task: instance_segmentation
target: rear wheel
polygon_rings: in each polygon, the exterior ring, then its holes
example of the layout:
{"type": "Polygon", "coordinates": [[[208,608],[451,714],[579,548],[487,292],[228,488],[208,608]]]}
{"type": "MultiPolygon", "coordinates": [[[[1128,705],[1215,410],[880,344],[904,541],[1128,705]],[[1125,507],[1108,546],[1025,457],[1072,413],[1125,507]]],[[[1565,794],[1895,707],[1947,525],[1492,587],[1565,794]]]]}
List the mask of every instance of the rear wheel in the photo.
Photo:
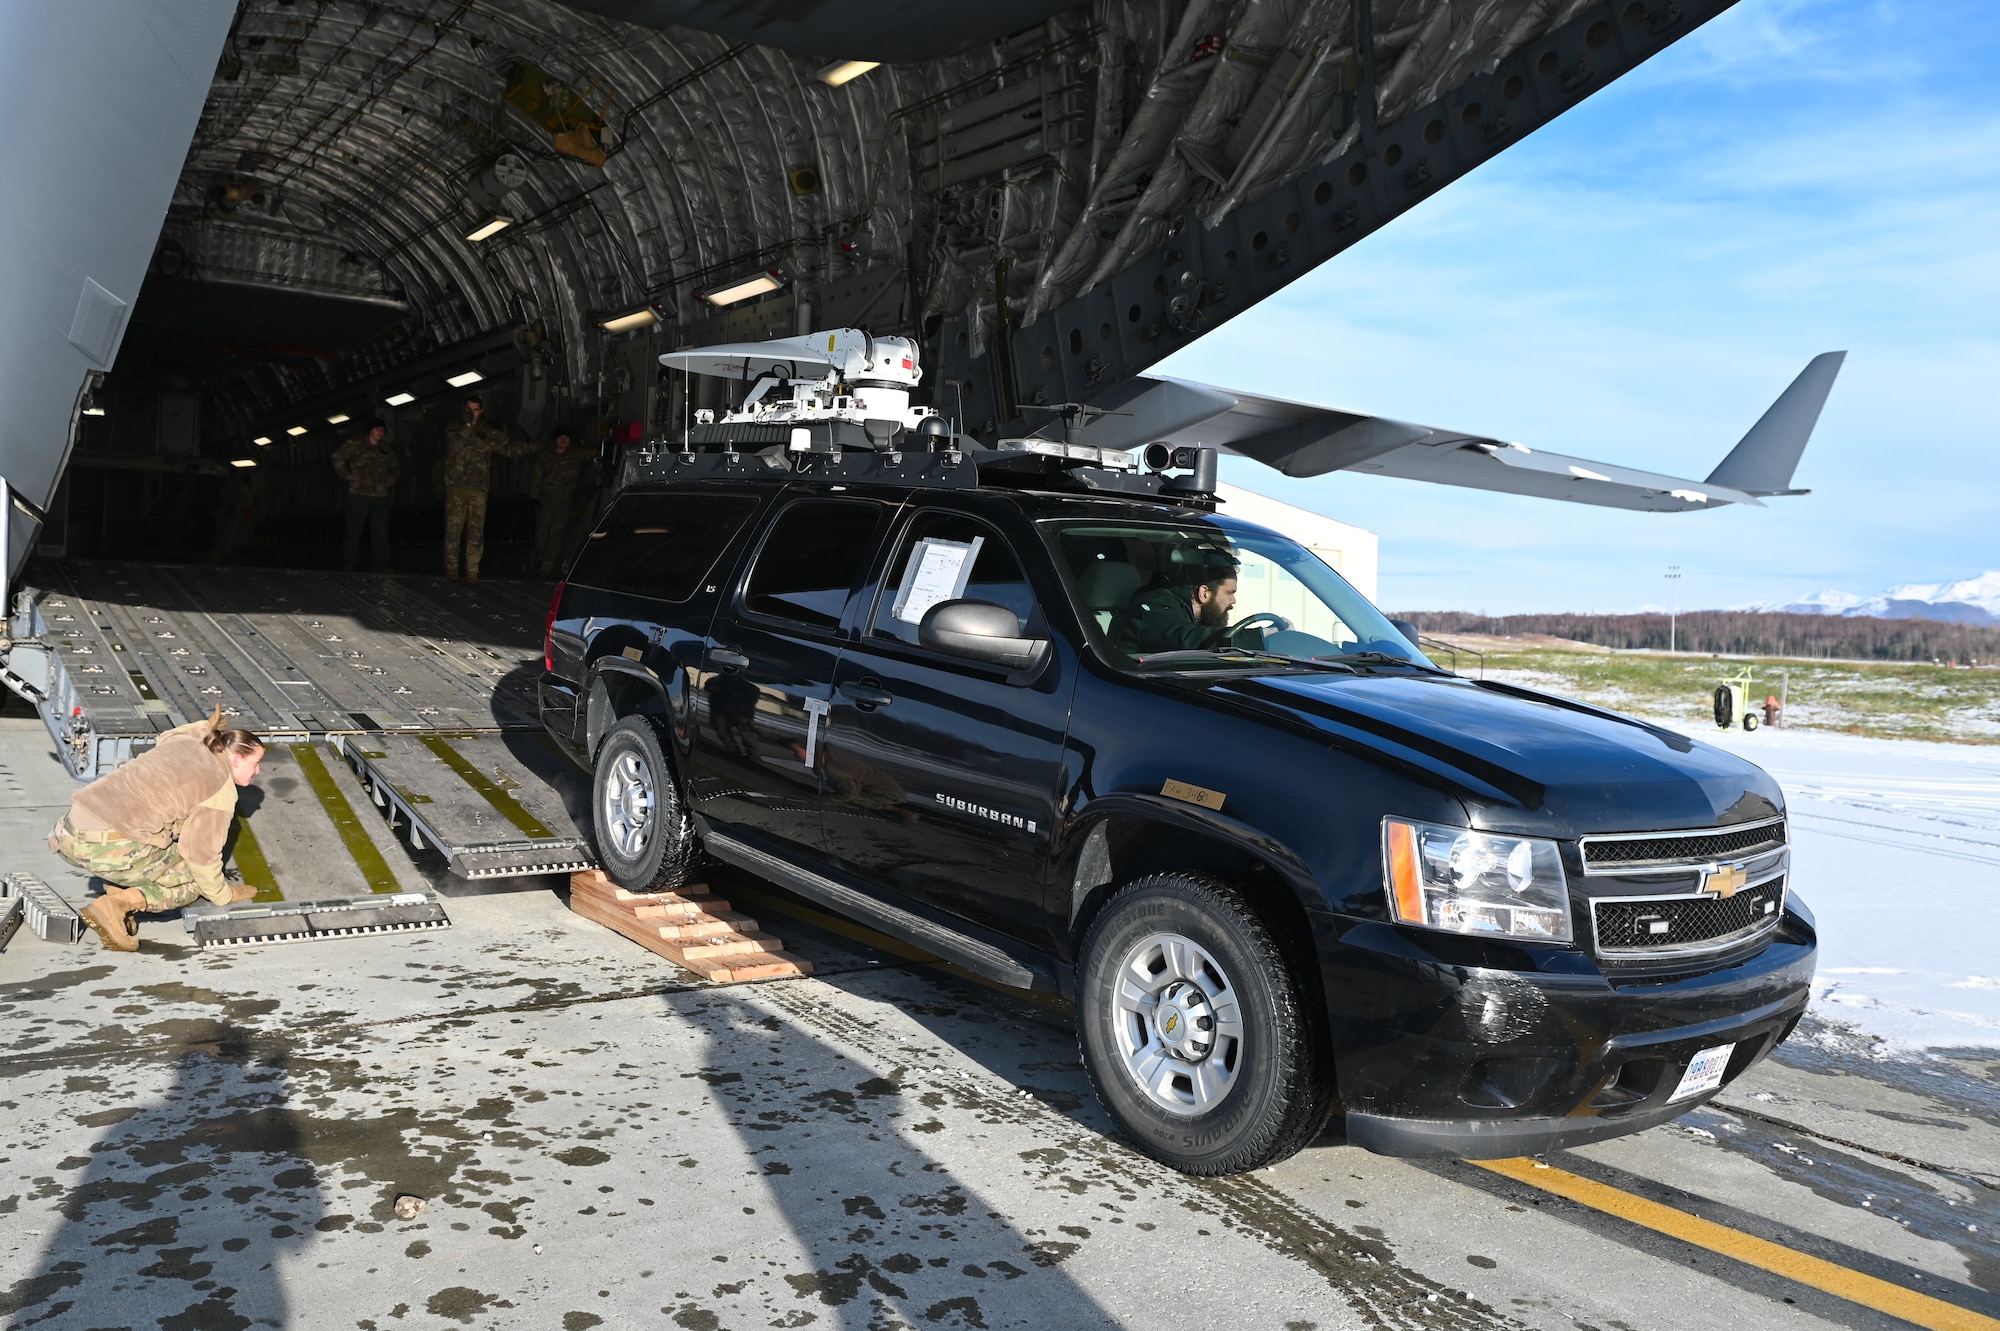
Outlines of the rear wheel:
{"type": "Polygon", "coordinates": [[[1242,896],[1220,881],[1198,874],[1166,873],[1143,878],[1120,890],[1093,922],[1080,953],[1078,1018],[1082,1056],[1100,1098],[1144,1153],[1183,1172],[1213,1176],[1257,1168],[1295,1153],[1319,1134],[1333,1108],[1331,1077],[1314,1049],[1313,1028],[1297,976],[1265,920],[1242,896]]]}
{"type": "Polygon", "coordinates": [[[608,878],[630,891],[667,890],[689,882],[700,849],[690,816],[678,793],[663,751],[660,726],[647,716],[632,716],[618,722],[602,741],[595,764],[592,797],[593,821],[600,861],[608,878]]]}

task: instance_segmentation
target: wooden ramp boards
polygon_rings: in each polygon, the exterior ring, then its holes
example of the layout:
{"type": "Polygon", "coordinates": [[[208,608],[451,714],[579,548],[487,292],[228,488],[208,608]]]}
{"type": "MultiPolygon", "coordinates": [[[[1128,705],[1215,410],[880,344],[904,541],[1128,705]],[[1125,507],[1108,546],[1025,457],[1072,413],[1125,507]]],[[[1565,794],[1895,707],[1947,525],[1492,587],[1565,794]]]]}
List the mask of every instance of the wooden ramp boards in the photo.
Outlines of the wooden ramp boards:
{"type": "Polygon", "coordinates": [[[705,885],[688,885],[671,892],[633,893],[617,887],[600,871],[593,870],[572,875],[570,905],[576,913],[612,929],[703,978],[720,983],[812,974],[811,962],[783,951],[780,939],[760,931],[757,920],[730,910],[728,901],[715,897],[705,885]]]}
{"type": "Polygon", "coordinates": [[[420,849],[430,847],[444,854],[453,873],[470,880],[583,870],[596,865],[589,843],[577,824],[587,807],[587,780],[537,734],[443,733],[386,733],[330,737],[365,786],[368,798],[420,849]]]}

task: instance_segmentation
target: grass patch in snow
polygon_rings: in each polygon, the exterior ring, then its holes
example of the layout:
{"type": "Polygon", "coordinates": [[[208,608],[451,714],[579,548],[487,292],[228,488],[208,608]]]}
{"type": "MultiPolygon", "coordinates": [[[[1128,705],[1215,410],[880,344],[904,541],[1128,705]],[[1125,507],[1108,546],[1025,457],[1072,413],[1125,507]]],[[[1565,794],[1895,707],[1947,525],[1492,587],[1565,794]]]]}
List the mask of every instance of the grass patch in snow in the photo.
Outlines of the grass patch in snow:
{"type": "MultiPolygon", "coordinates": [[[[1724,659],[1703,656],[1613,652],[1593,648],[1511,640],[1455,639],[1486,652],[1486,676],[1654,719],[1712,724],[1712,697],[1715,687],[1748,665],[1755,683],[1750,696],[1760,704],[1765,696],[1780,694],[1781,676],[1789,675],[1785,724],[1795,728],[1886,738],[2000,744],[2000,668],[1969,669],[1908,663],[1867,663],[1724,659]]],[[[1460,671],[1476,675],[1477,662],[1461,656],[1460,671]]]]}

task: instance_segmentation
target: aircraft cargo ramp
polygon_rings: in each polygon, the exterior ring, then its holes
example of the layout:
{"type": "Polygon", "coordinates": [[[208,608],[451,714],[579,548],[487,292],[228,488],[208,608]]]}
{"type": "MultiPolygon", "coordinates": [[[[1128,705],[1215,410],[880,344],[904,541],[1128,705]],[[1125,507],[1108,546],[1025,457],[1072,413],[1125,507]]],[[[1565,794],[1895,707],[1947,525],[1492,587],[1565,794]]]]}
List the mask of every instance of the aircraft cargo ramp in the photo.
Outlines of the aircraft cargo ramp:
{"type": "Polygon", "coordinates": [[[429,891],[428,854],[435,853],[449,872],[467,880],[574,872],[596,864],[577,820],[584,816],[587,781],[545,741],[536,716],[534,692],[547,587],[530,583],[462,584],[441,579],[81,562],[46,564],[13,606],[4,670],[9,687],[36,705],[70,774],[87,782],[152,745],[160,733],[222,707],[227,723],[255,729],[269,744],[262,777],[243,799],[231,859],[264,904],[429,891]]]}

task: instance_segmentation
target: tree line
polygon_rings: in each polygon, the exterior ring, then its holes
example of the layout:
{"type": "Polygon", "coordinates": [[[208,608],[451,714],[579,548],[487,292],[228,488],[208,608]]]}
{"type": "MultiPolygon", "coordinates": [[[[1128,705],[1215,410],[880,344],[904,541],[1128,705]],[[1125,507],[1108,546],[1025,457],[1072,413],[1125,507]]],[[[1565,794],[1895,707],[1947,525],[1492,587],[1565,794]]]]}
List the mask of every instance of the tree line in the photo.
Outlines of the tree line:
{"type": "MultiPolygon", "coordinates": [[[[1690,611],[1678,615],[1674,633],[1677,650],[1694,653],[1970,663],[2000,662],[2000,628],[1920,619],[1892,619],[1742,611],[1690,611]]],[[[1542,635],[1615,649],[1669,649],[1669,617],[1664,614],[1537,614],[1488,617],[1470,612],[1404,612],[1396,616],[1416,624],[1423,633],[1444,638],[1460,633],[1510,637],[1542,635]]]]}

